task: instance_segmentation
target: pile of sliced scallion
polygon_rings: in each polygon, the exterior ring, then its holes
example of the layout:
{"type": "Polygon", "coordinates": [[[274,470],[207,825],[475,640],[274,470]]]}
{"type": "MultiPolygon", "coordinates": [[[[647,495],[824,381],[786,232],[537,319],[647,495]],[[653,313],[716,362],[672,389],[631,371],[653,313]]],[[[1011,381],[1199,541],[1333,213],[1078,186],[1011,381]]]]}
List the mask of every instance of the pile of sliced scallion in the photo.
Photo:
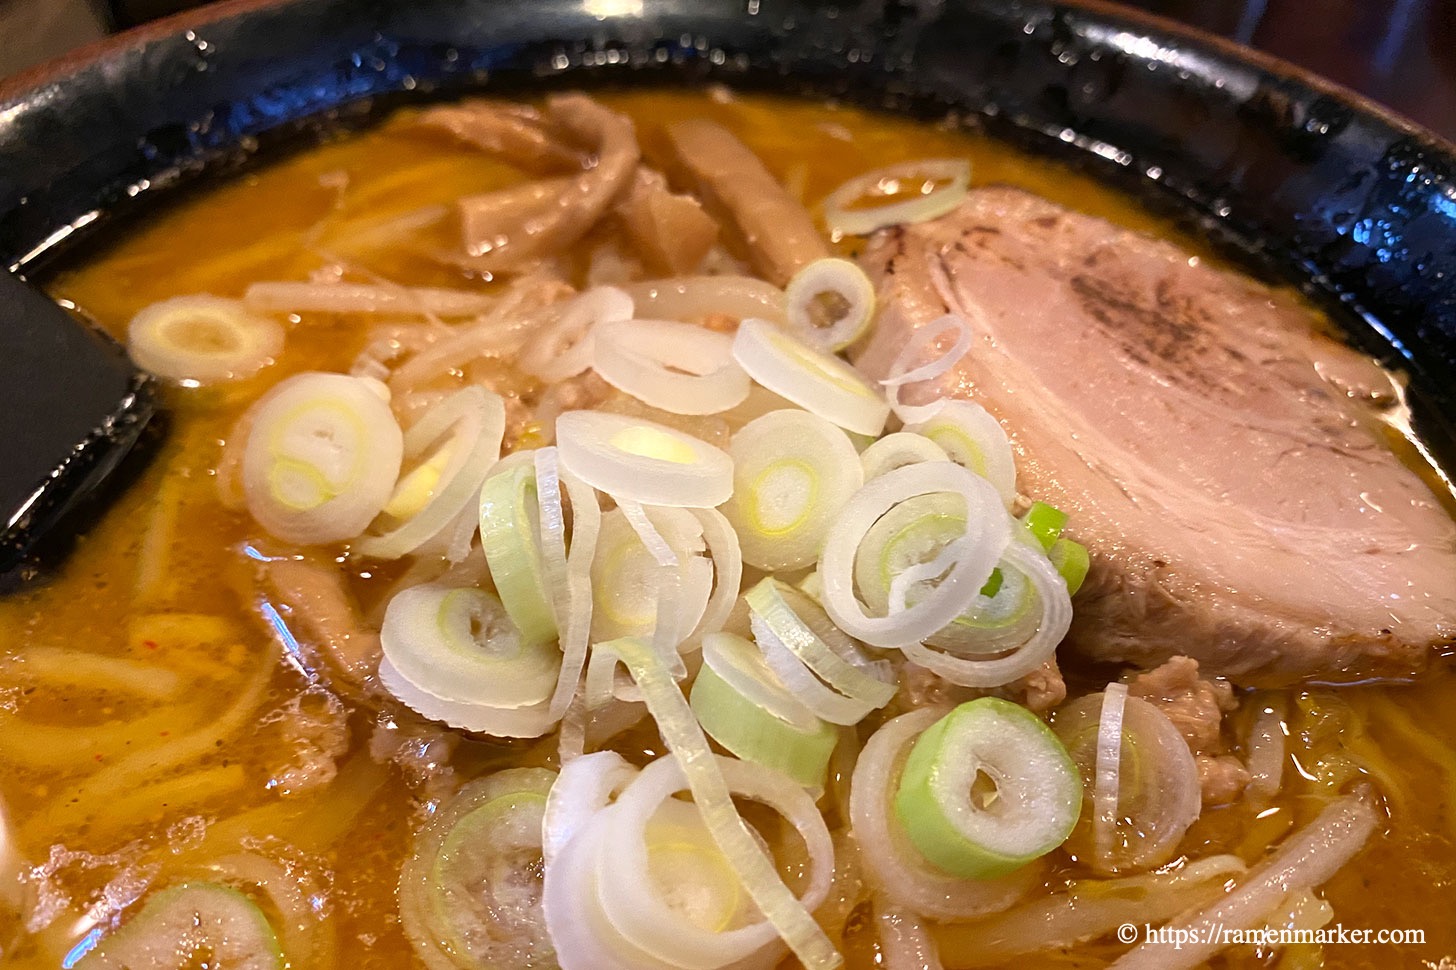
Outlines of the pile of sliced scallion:
{"type": "MultiPolygon", "coordinates": [[[[783,324],[746,318],[731,335],[676,321],[638,319],[628,292],[600,287],[561,305],[549,353],[526,349],[532,371],[560,380],[586,370],[650,408],[687,419],[739,409],[752,394],[776,402],[718,446],[669,424],[602,410],[568,410],[542,431],[547,445],[501,457],[505,407],[493,392],[472,386],[447,397],[402,431],[383,383],[364,377],[309,372],[283,381],[252,410],[241,475],[250,513],[276,537],[302,543],[350,542],[360,558],[468,557],[478,537],[490,581],[474,586],[439,580],[397,592],[385,610],[379,680],[396,699],[425,717],[474,733],[530,739],[561,728],[561,772],[507,771],[468,789],[429,824],[400,890],[405,925],[430,966],[468,966],[529,952],[569,969],[772,967],[788,948],[808,968],[834,967],[841,957],[811,913],[829,894],[835,854],[819,799],[844,732],[893,703],[908,663],[968,689],[1002,688],[1045,665],[1069,626],[1072,594],[1087,571],[1086,550],[1060,535],[1067,516],[1038,502],[1019,515],[1012,452],[999,422],[973,401],[900,405],[900,389],[946,372],[970,347],[970,324],[952,315],[928,325],[878,386],[833,353],[860,335],[873,310],[873,289],[853,263],[825,259],[788,286],[783,324]],[[545,930],[501,942],[458,910],[464,879],[498,880],[495,897],[544,912],[545,930]],[[624,724],[651,716],[671,754],[639,769],[605,750],[584,724],[624,724]],[[768,806],[796,833],[807,861],[792,887],[738,807],[745,800],[768,806]],[[545,859],[539,900],[519,882],[522,853],[545,859]],[[847,309],[825,330],[810,310],[826,293],[847,309]]],[[[861,752],[846,812],[872,880],[903,909],[934,918],[961,918],[1006,907],[1036,878],[1036,860],[1065,842],[1081,815],[1086,771],[1108,772],[1093,724],[1060,732],[1080,753],[1082,771],[1055,734],[1026,708],[986,696],[949,711],[919,710],[888,721],[861,752]]]]}

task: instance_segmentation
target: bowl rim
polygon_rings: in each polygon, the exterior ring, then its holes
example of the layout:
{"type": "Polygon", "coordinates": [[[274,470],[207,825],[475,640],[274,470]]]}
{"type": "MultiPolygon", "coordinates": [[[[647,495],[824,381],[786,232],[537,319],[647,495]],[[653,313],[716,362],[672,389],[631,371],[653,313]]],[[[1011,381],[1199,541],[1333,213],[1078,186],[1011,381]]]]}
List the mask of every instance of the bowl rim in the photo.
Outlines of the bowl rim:
{"type": "MultiPolygon", "coordinates": [[[[1144,30],[1166,35],[1179,43],[1190,43],[1202,46],[1223,57],[1238,61],[1269,75],[1298,82],[1318,94],[1335,99],[1386,124],[1405,135],[1421,138],[1456,161],[1456,138],[1449,138],[1386,105],[1343,84],[1281,57],[1172,18],[1108,0],[1051,0],[1052,6],[1134,23],[1144,30]]],[[[35,96],[48,87],[61,84],[81,69],[164,38],[265,9],[306,4],[310,0],[217,0],[199,7],[177,12],[80,46],[0,80],[0,109],[35,96]]]]}

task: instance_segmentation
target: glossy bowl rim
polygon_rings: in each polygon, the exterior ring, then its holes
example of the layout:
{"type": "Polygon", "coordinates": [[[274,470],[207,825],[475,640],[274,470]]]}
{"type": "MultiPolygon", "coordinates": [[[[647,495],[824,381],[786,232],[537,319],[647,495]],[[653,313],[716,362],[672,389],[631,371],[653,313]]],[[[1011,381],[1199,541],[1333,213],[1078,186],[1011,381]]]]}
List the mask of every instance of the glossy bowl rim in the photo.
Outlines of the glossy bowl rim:
{"type": "MultiPolygon", "coordinates": [[[[1405,134],[1422,138],[1456,161],[1456,138],[1448,138],[1393,108],[1332,79],[1273,54],[1172,18],[1109,0],[1054,0],[1054,5],[1134,22],[1148,29],[1204,47],[1273,76],[1299,82],[1315,92],[1328,96],[1405,134]]],[[[203,6],[173,13],[82,45],[0,80],[0,109],[40,95],[46,88],[61,84],[78,71],[120,53],[172,35],[269,8],[308,4],[311,0],[216,0],[203,6]]],[[[531,0],[504,0],[524,4],[531,0]]]]}

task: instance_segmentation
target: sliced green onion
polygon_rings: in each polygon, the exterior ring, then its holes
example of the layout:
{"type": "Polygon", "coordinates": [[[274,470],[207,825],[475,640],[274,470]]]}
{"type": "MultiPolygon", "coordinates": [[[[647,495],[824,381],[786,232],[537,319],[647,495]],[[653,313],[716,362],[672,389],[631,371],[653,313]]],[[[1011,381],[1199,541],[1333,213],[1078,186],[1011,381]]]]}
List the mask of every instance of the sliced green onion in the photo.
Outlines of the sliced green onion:
{"type": "Polygon", "coordinates": [[[874,436],[882,431],[890,410],[882,396],[859,372],[837,357],[816,348],[763,320],[746,318],[740,325],[733,344],[733,355],[741,367],[756,381],[774,393],[849,431],[874,436]]]}
{"type": "MultiPolygon", "coordinates": [[[[562,970],[619,970],[751,967],[780,959],[775,930],[747,899],[731,859],[718,849],[700,807],[672,796],[688,785],[674,758],[660,758],[638,773],[617,756],[606,752],[580,758],[567,766],[548,800],[543,908],[562,970]]],[[[806,792],[778,773],[750,763],[720,757],[713,759],[733,796],[757,801],[781,815],[803,839],[808,863],[801,901],[808,909],[820,905],[828,894],[833,868],[833,845],[818,809],[806,792]]]]}
{"type": "Polygon", "coordinates": [[[504,401],[497,395],[480,387],[467,387],[442,400],[403,436],[403,459],[417,464],[400,479],[383,511],[385,518],[400,524],[382,534],[365,534],[354,546],[361,555],[382,559],[396,559],[420,548],[445,530],[471,503],[499,456],[505,425],[504,401]]]}
{"type": "Polygon", "coordinates": [[[830,353],[841,351],[867,332],[875,308],[875,288],[866,275],[854,262],[838,258],[823,258],[808,264],[798,271],[788,284],[785,291],[788,323],[793,332],[808,343],[830,353]]]}
{"type": "Polygon", "coordinates": [[[332,961],[334,948],[334,932],[317,905],[317,894],[326,881],[309,866],[290,859],[289,865],[250,851],[210,859],[199,868],[210,881],[241,891],[250,898],[263,904],[270,927],[276,928],[280,947],[290,967],[316,966],[332,961]]]}
{"type": "Polygon", "coordinates": [[[893,360],[880,384],[887,389],[889,403],[893,412],[907,425],[930,419],[945,405],[947,399],[938,395],[926,404],[912,405],[901,402],[901,395],[909,385],[930,381],[950,371],[968,353],[972,343],[973,333],[970,323],[958,314],[950,313],[929,322],[916,329],[893,360]],[[944,342],[947,335],[954,338],[949,347],[927,362],[912,367],[911,363],[922,358],[934,347],[944,342]]]}
{"type": "Polygon", "coordinates": [[[887,704],[899,689],[892,669],[884,661],[871,661],[862,654],[857,644],[839,629],[809,596],[770,577],[761,581],[744,596],[751,612],[750,624],[766,662],[793,695],[818,716],[834,724],[856,724],[871,711],[887,704]]]}
{"type": "Polygon", "coordinates": [[[867,447],[860,455],[865,482],[906,465],[930,461],[950,461],[949,457],[942,448],[926,437],[908,432],[895,432],[879,439],[867,447]]]}
{"type": "MultiPolygon", "coordinates": [[[[598,884],[598,903],[610,922],[627,940],[671,966],[720,966],[750,953],[773,951],[774,925],[758,917],[740,877],[738,859],[715,843],[712,816],[702,802],[673,804],[672,794],[691,787],[678,759],[669,757],[650,764],[604,814],[622,834],[602,840],[598,870],[608,874],[646,872],[652,891],[637,898],[618,890],[612,878],[598,884]]],[[[794,902],[807,909],[823,901],[831,881],[833,848],[826,825],[810,797],[786,778],[753,764],[714,756],[709,761],[728,793],[763,803],[787,820],[803,841],[809,865],[802,897],[794,902]]]]}
{"type": "MultiPolygon", "coordinates": [[[[890,613],[891,588],[897,578],[909,567],[934,559],[938,553],[966,531],[965,503],[952,493],[934,492],[911,497],[893,506],[868,529],[856,553],[854,577],[861,597],[867,606],[879,616],[890,613]]],[[[907,605],[912,605],[934,585],[928,579],[906,589],[904,598],[907,605]]]]}
{"type": "Polygon", "coordinates": [[[538,517],[537,532],[539,539],[544,576],[552,601],[553,612],[559,619],[566,616],[567,570],[566,513],[557,450],[553,445],[531,450],[533,475],[535,479],[538,517]]]}
{"type": "Polygon", "coordinates": [[[944,402],[931,418],[905,427],[907,431],[923,435],[938,445],[957,463],[991,482],[1008,508],[1014,500],[1016,470],[1009,442],[999,422],[977,403],[961,400],[950,400],[944,402]]]}
{"type": "Polygon", "coordinates": [[[705,550],[702,522],[688,510],[668,508],[643,509],[647,522],[649,538],[655,536],[663,547],[653,552],[622,507],[603,514],[596,553],[591,569],[594,608],[591,619],[592,642],[628,636],[654,637],[660,621],[664,621],[664,638],[675,646],[689,637],[703,616],[712,595],[713,565],[701,555],[705,550]],[[664,605],[663,593],[669,583],[677,596],[664,605]]]}
{"type": "Polygon", "coordinates": [[[1073,761],[1049,727],[1024,707],[997,698],[985,697],[962,704],[924,732],[912,748],[894,799],[895,811],[911,842],[934,866],[959,877],[985,879],[1006,875],[1060,846],[1076,825],[1082,801],[1082,784],[1073,761]]]}
{"type": "Polygon", "coordinates": [[[501,602],[527,642],[533,644],[554,640],[558,634],[557,622],[545,581],[535,469],[531,452],[518,452],[496,466],[481,488],[479,503],[479,525],[483,550],[501,602]]]}
{"type": "Polygon", "coordinates": [[[579,756],[564,764],[547,798],[542,823],[542,846],[545,865],[549,869],[570,840],[579,832],[592,815],[609,804],[638,774],[638,770],[614,751],[604,750],[579,756]]]}
{"type": "Polygon", "coordinates": [[[1067,843],[1067,850],[1092,868],[1103,873],[1142,871],[1162,865],[1176,855],[1181,839],[1202,811],[1201,792],[1196,765],[1183,735],[1157,707],[1140,698],[1127,696],[1125,685],[1111,683],[1105,691],[1077,699],[1057,711],[1052,724],[1081,773],[1087,793],[1087,809],[1067,843]]]}
{"type": "MultiPolygon", "coordinates": [[[[555,564],[557,556],[548,552],[543,557],[555,572],[551,582],[556,601],[562,664],[557,686],[549,705],[554,718],[563,716],[576,692],[585,665],[590,637],[593,606],[593,586],[591,573],[601,530],[602,516],[596,492],[570,474],[562,475],[557,465],[556,448],[539,449],[535,459],[543,539],[565,529],[559,486],[564,485],[571,504],[572,520],[571,540],[563,564],[555,564]]],[[[564,538],[552,538],[543,544],[543,551],[565,546],[564,538]]]]}
{"type": "MultiPolygon", "coordinates": [[[[823,605],[838,626],[852,636],[878,647],[903,647],[935,634],[967,609],[989,578],[1011,541],[1011,524],[994,489],[985,480],[950,462],[925,462],[898,468],[869,482],[847,503],[826,542],[819,569],[824,591],[823,605]],[[934,564],[945,577],[914,604],[885,616],[872,616],[854,594],[854,569],[858,551],[872,525],[889,510],[910,498],[943,491],[962,497],[966,531],[945,549],[950,562],[934,564]]],[[[925,578],[933,579],[939,573],[928,573],[925,578]]]]}
{"type": "Polygon", "coordinates": [[[537,738],[550,731],[561,718],[551,713],[548,699],[525,707],[513,708],[494,707],[470,701],[459,701],[439,697],[418,687],[400,674],[386,655],[380,662],[378,672],[379,683],[398,701],[422,716],[468,732],[506,738],[537,738]]]}
{"type": "Polygon", "coordinates": [[[169,970],[194,966],[201,956],[229,970],[282,970],[286,964],[274,930],[256,904],[240,891],[212,883],[199,882],[182,884],[153,895],[135,916],[127,920],[119,930],[105,937],[75,965],[80,970],[134,970],[142,967],[169,970]]]}
{"type": "Polygon", "coordinates": [[[1048,555],[1051,562],[1065,581],[1069,594],[1075,594],[1081,587],[1090,569],[1090,556],[1086,547],[1072,540],[1059,538],[1054,543],[1048,555]]]}
{"type": "Polygon", "coordinates": [[[627,293],[615,287],[599,286],[585,291],[561,305],[557,316],[530,341],[518,357],[516,364],[522,371],[548,383],[558,383],[582,373],[591,367],[595,350],[594,329],[600,324],[631,319],[634,314],[634,302],[627,293]]]}
{"type": "Polygon", "coordinates": [[[550,965],[555,958],[540,910],[543,818],[556,773],[545,769],[506,769],[470,783],[437,809],[415,838],[412,855],[402,870],[399,889],[399,908],[404,930],[417,955],[429,966],[469,969],[485,966],[529,967],[550,965]]]}
{"type": "Polygon", "coordinates": [[[1113,833],[1118,819],[1117,813],[1120,787],[1124,716],[1128,692],[1126,684],[1110,683],[1103,692],[1094,763],[1095,782],[1092,793],[1093,819],[1092,823],[1094,847],[1098,858],[1108,858],[1111,853],[1113,833]]]}
{"type": "Polygon", "coordinates": [[[330,373],[309,372],[282,381],[255,403],[241,467],[246,505],[253,518],[276,538],[307,544],[338,542],[359,535],[385,506],[398,476],[403,452],[403,436],[387,403],[388,393],[378,381],[330,373]]]}
{"type": "Polygon", "coordinates": [[[869,882],[903,907],[932,919],[950,922],[971,920],[1004,910],[1041,885],[1044,866],[1032,863],[1006,876],[989,880],[954,877],[929,864],[909,840],[891,803],[901,777],[907,749],[940,715],[935,709],[921,708],[889,720],[867,740],[854,766],[849,797],[848,816],[869,882]]]}
{"type": "Polygon", "coordinates": [[[693,415],[714,415],[740,405],[749,395],[750,379],[732,358],[732,339],[724,334],[686,323],[650,320],[631,320],[603,323],[596,328],[593,368],[605,382],[651,406],[674,414],[693,415]]]}
{"type": "Polygon", "coordinates": [[[703,641],[704,664],[691,689],[691,706],[705,732],[735,756],[780,771],[808,789],[822,790],[828,762],[839,737],[838,732],[799,703],[768,669],[755,645],[742,638],[722,632],[710,634],[703,641]]]}
{"type": "MultiPolygon", "coordinates": [[[[734,807],[731,789],[688,703],[670,675],[662,658],[645,642],[637,638],[625,638],[597,645],[596,650],[617,657],[629,670],[674,759],[715,844],[732,865],[747,893],[807,970],[828,970],[843,962],[830,940],[813,918],[808,907],[783,883],[770,858],[734,807]]],[[[826,853],[821,850],[810,854],[821,861],[826,853]]]]}
{"type": "Polygon", "coordinates": [[[734,609],[741,588],[743,563],[738,535],[722,513],[714,509],[693,510],[702,527],[702,534],[712,561],[714,579],[713,590],[699,622],[690,639],[721,630],[734,609]]]}
{"type": "Polygon", "coordinates": [[[750,906],[728,861],[713,843],[700,814],[692,804],[669,797],[660,804],[645,825],[642,834],[647,860],[646,872],[655,895],[670,901],[674,915],[692,928],[716,934],[741,921],[750,906]]]}
{"type": "Polygon", "coordinates": [[[936,159],[932,158],[900,163],[875,170],[850,179],[825,198],[824,207],[826,225],[837,238],[846,235],[866,235],[888,226],[929,221],[951,212],[964,200],[968,191],[971,167],[969,161],[962,159],[936,159]],[[869,205],[863,204],[863,200],[899,196],[908,195],[908,199],[869,205]]]}
{"type": "Polygon", "coordinates": [[[904,644],[901,648],[907,658],[958,685],[981,688],[1002,686],[1030,673],[1051,658],[1070,626],[1072,609],[1065,582],[1029,539],[1010,543],[1004,552],[1001,566],[1004,576],[1023,575],[1030,585],[1034,602],[1040,605],[1034,628],[1020,624],[986,631],[988,637],[973,650],[966,649],[969,644],[956,644],[968,655],[960,656],[932,649],[928,641],[904,644]],[[1000,656],[985,656],[988,651],[1005,647],[1000,656]]]}
{"type": "Polygon", "coordinates": [[[704,669],[714,670],[718,679],[749,702],[803,734],[812,734],[823,722],[792,695],[766,665],[758,648],[749,639],[720,630],[704,638],[703,649],[704,669]]]}
{"type": "Polygon", "coordinates": [[[731,865],[714,844],[700,814],[693,805],[670,797],[661,803],[648,822],[643,833],[648,862],[648,874],[658,895],[673,900],[675,910],[688,925],[718,934],[743,920],[751,908],[731,865]]]}
{"type": "MultiPolygon", "coordinates": [[[[933,559],[965,532],[963,505],[956,497],[942,492],[913,497],[897,505],[878,520],[866,534],[855,559],[855,582],[866,605],[878,614],[889,614],[893,603],[916,604],[932,587],[929,579],[915,580],[910,570],[933,559]]],[[[1035,633],[1038,620],[1033,587],[1024,574],[1008,566],[1003,560],[965,611],[945,627],[925,639],[926,643],[964,654],[988,655],[1010,650],[1026,642],[1035,633]]]]}
{"type": "Polygon", "coordinates": [[[274,360],[284,347],[284,329],[273,319],[255,314],[239,301],[201,295],[176,297],[147,306],[132,319],[128,327],[128,353],[140,368],[167,379],[197,386],[249,377],[274,360]]]}
{"type": "Polygon", "coordinates": [[[764,570],[798,569],[817,560],[830,527],[839,511],[864,481],[859,458],[845,433],[833,424],[806,411],[787,409],[770,412],[749,423],[734,436],[728,449],[734,464],[734,494],[722,510],[737,532],[744,561],[764,570]]]}
{"type": "MultiPolygon", "coordinates": [[[[652,635],[653,646],[669,663],[675,677],[686,677],[686,670],[678,650],[686,637],[682,630],[694,630],[711,596],[712,578],[711,564],[700,556],[679,553],[659,531],[642,506],[622,500],[618,507],[656,562],[662,577],[657,589],[656,619],[652,635]],[[683,577],[682,570],[690,571],[691,576],[683,577]]],[[[701,523],[684,510],[673,510],[686,527],[681,537],[702,550],[701,523]]]]}
{"type": "Polygon", "coordinates": [[[527,640],[497,598],[475,587],[452,588],[434,583],[403,590],[389,601],[380,635],[384,653],[397,672],[420,689],[441,699],[489,707],[513,709],[540,703],[552,693],[559,672],[560,654],[553,640],[527,640]]]}
{"type": "Polygon", "coordinates": [[[1021,518],[1021,522],[1036,539],[1044,551],[1050,552],[1069,520],[1068,514],[1057,508],[1041,501],[1035,501],[1021,518]]]}
{"type": "Polygon", "coordinates": [[[649,421],[604,412],[574,411],[561,414],[556,423],[557,445],[563,467],[593,487],[615,497],[650,505],[698,508],[718,507],[733,494],[733,464],[727,454],[699,439],[649,421]]]}

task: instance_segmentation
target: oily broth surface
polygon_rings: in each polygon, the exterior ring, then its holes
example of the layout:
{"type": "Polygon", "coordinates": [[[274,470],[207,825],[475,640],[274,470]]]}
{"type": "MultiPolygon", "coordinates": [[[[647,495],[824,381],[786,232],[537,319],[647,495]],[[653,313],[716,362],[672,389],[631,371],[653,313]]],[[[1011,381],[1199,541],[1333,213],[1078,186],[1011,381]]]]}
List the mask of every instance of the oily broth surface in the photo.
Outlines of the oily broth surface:
{"type": "MultiPolygon", "coordinates": [[[[64,895],[57,918],[34,932],[0,923],[5,965],[54,968],[91,926],[80,917],[104,884],[125,872],[152,871],[160,883],[178,880],[244,845],[286,860],[316,887],[339,965],[396,968],[414,960],[396,917],[396,879],[422,811],[395,766],[377,766],[367,752],[374,718],[367,711],[351,714],[349,748],[334,783],[306,793],[282,794],[276,781],[292,749],[274,726],[238,730],[196,764],[226,772],[229,783],[199,805],[169,808],[166,789],[93,799],[80,787],[128,755],[124,746],[64,775],[30,759],[0,757],[0,793],[7,808],[15,854],[0,860],[0,901],[13,896],[22,869],[58,860],[56,877],[24,879],[24,893],[64,895]]],[[[282,662],[261,615],[247,546],[270,547],[245,514],[224,510],[216,496],[217,462],[237,415],[262,391],[294,371],[346,369],[366,340],[359,321],[320,314],[291,325],[282,360],[257,378],[225,389],[171,391],[169,440],[143,477],[88,536],[50,582],[0,601],[0,658],[50,646],[145,661],[178,673],[177,722],[157,729],[182,734],[216,717],[268,662],[274,667],[259,714],[275,710],[308,685],[301,665],[282,662]],[[187,648],[185,632],[168,639],[154,616],[179,613],[212,617],[208,642],[187,648]]],[[[333,258],[349,259],[350,240],[406,212],[519,181],[522,175],[448,139],[420,134],[397,117],[375,129],[296,155],[161,213],[83,268],[57,279],[51,288],[120,337],[137,309],[187,292],[237,296],[254,280],[303,278],[333,258]]],[[[1315,695],[1313,710],[1337,710],[1339,729],[1358,733],[1363,770],[1382,783],[1396,812],[1388,828],[1324,892],[1347,927],[1412,927],[1426,930],[1426,947],[1327,946],[1328,967],[1416,966],[1456,951],[1449,901],[1456,896],[1456,775],[1437,763],[1456,738],[1456,679],[1444,671],[1411,688],[1367,687],[1315,695]],[[1412,715],[1428,744],[1417,744],[1388,712],[1393,705],[1412,715]]],[[[1094,181],[976,136],[848,109],[762,97],[720,101],[701,94],[652,92],[604,96],[603,101],[635,118],[648,158],[661,154],[663,122],[703,115],[730,125],[790,187],[812,202],[855,174],[899,160],[931,156],[970,157],[974,183],[1008,182],[1135,229],[1170,235],[1170,228],[1094,181]]],[[[1320,784],[1286,771],[1286,792],[1256,824],[1245,807],[1209,812],[1184,844],[1256,858],[1265,844],[1317,813],[1320,784]]],[[[0,733],[21,713],[28,722],[74,727],[124,721],[149,708],[80,689],[10,689],[0,696],[0,733]]],[[[450,762],[457,777],[471,778],[499,766],[549,764],[555,745],[552,737],[532,744],[461,743],[450,762]]],[[[404,284],[468,286],[459,273],[416,255],[371,256],[368,268],[404,284]]],[[[390,568],[356,573],[353,584],[366,613],[398,572],[390,568]]],[[[504,369],[483,375],[503,394],[531,401],[537,388],[504,369]]],[[[1036,964],[1094,965],[1117,949],[1095,945],[1074,956],[1045,955],[1036,964]]],[[[868,966],[874,955],[862,940],[849,940],[850,964],[868,966]]],[[[1220,958],[1220,965],[1262,965],[1248,949],[1220,958]]]]}

